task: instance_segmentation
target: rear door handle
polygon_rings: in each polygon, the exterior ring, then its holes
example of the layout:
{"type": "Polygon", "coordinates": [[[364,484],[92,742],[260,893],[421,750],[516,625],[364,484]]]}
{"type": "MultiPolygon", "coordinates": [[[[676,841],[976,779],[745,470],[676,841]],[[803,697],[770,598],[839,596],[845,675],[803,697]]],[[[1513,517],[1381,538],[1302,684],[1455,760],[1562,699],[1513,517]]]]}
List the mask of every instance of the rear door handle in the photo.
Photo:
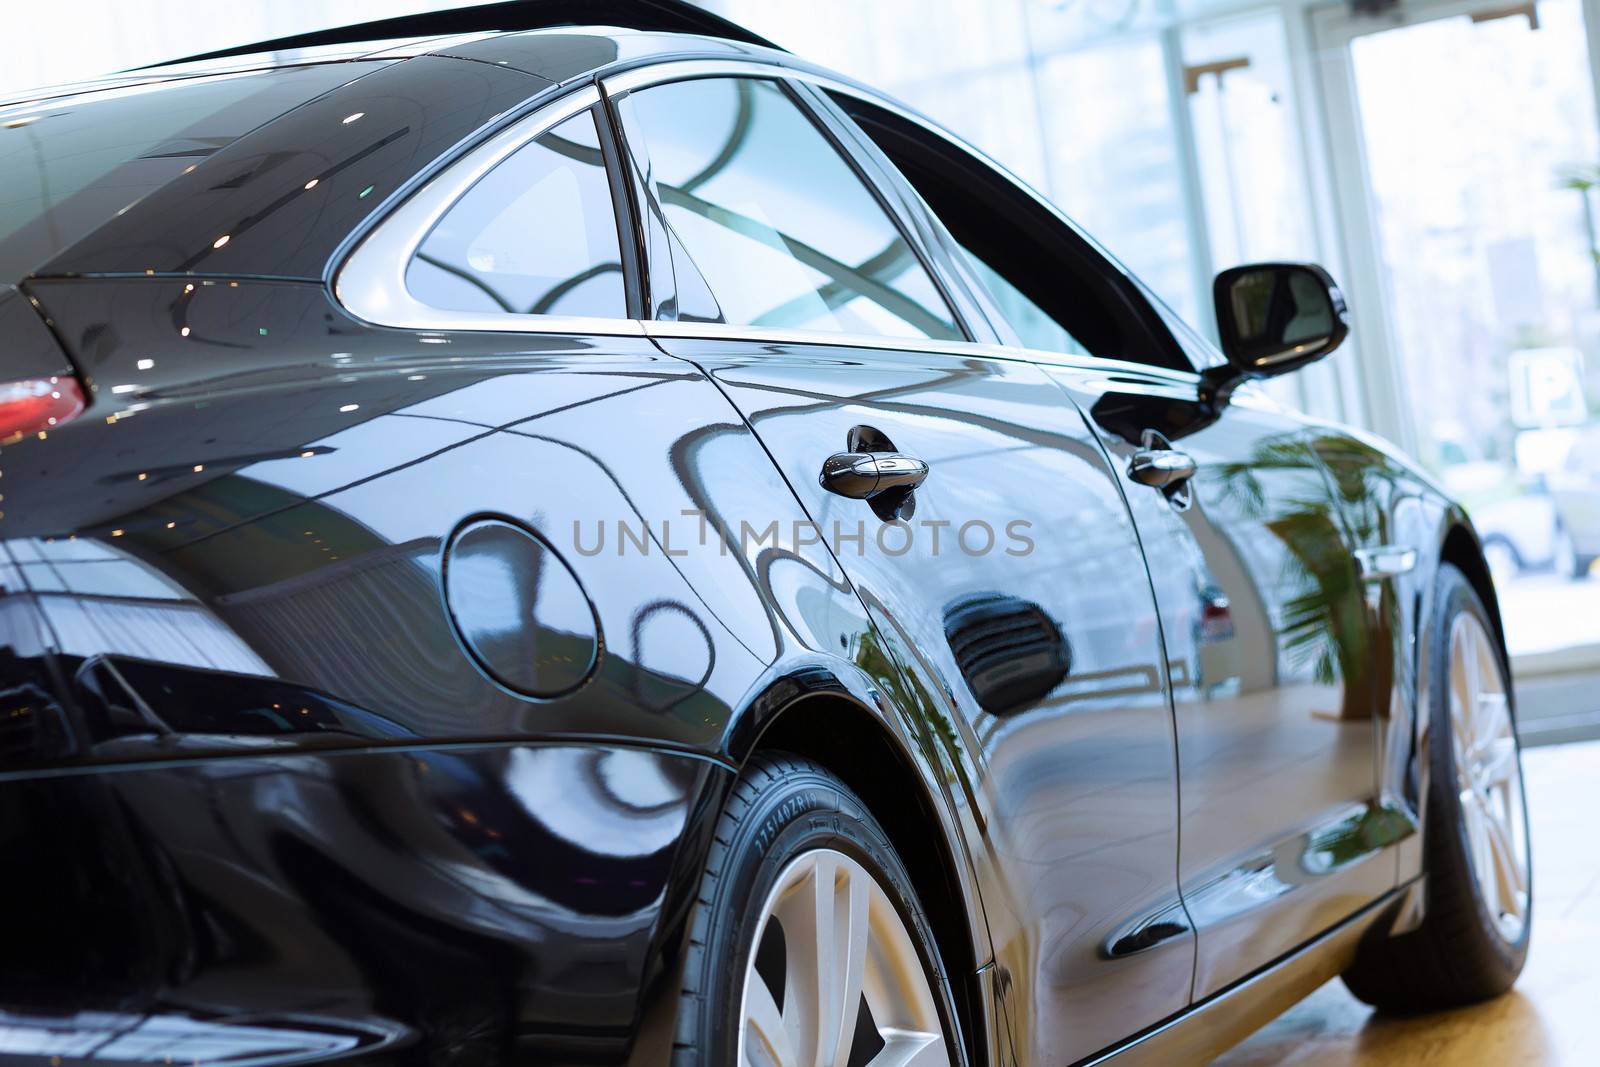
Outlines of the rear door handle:
{"type": "Polygon", "coordinates": [[[869,499],[892,489],[912,490],[921,485],[929,473],[929,465],[918,459],[898,453],[843,452],[831,456],[824,462],[820,477],[820,484],[830,492],[853,499],[869,499]]]}
{"type": "Polygon", "coordinates": [[[1187,453],[1171,448],[1141,448],[1132,455],[1128,469],[1128,477],[1138,484],[1160,488],[1175,487],[1193,477],[1197,469],[1196,461],[1187,453]]]}

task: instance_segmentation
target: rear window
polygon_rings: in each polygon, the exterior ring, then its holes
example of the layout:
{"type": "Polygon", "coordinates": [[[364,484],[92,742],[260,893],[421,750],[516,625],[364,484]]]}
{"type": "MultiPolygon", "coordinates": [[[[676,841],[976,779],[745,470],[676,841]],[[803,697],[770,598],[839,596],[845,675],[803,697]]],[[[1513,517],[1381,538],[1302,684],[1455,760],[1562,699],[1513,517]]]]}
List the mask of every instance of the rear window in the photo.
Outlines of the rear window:
{"type": "Polygon", "coordinates": [[[376,63],[338,63],[283,68],[114,89],[0,108],[0,282],[15,281],[33,271],[131,205],[243,135],[302,104],[383,65],[376,63]]]}

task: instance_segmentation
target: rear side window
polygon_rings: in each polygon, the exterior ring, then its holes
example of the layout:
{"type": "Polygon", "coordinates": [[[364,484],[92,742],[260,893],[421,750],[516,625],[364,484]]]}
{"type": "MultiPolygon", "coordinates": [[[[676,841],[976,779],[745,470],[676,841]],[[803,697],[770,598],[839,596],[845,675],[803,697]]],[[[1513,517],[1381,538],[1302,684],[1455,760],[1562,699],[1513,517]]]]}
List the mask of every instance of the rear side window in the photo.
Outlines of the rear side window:
{"type": "Polygon", "coordinates": [[[950,308],[912,248],[872,192],[798,104],[774,81],[739,78],[708,78],[657,85],[627,94],[621,105],[626,128],[636,154],[648,156],[652,189],[683,252],[706,282],[726,323],[761,327],[952,340],[963,339],[950,308]]]}
{"type": "Polygon", "coordinates": [[[593,111],[587,110],[552,128],[497,165],[450,208],[418,248],[407,268],[406,285],[416,299],[435,308],[473,312],[613,318],[627,317],[617,218],[593,111]]]}

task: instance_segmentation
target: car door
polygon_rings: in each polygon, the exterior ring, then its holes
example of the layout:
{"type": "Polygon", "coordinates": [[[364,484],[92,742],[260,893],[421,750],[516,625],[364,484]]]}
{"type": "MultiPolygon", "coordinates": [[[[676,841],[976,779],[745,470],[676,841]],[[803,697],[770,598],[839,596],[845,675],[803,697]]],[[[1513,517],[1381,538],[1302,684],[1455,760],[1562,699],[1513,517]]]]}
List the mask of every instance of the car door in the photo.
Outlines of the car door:
{"type": "Polygon", "coordinates": [[[1394,854],[1379,858],[1410,826],[1380,802],[1377,775],[1380,703],[1375,690],[1392,649],[1371,641],[1361,583],[1337,503],[1296,419],[1259,393],[1239,394],[1215,422],[1195,397],[1198,383],[1164,375],[1121,372],[1108,380],[1063,367],[1050,372],[1090,412],[1114,461],[1125,466],[1149,446],[1143,435],[1153,428],[1198,465],[1182,504],[1157,489],[1129,484],[1128,500],[1148,553],[1167,645],[1178,732],[1183,828],[1180,868],[1184,897],[1199,937],[1195,996],[1202,999],[1272,962],[1389,890],[1395,881],[1394,854]]]}
{"type": "Polygon", "coordinates": [[[1115,478],[1092,431],[1040,368],[973,344],[914,247],[792,87],[755,76],[671,80],[670,68],[636,73],[609,85],[681,292],[688,278],[708,322],[687,322],[681,302],[648,327],[664,350],[703,367],[742,412],[787,479],[859,594],[888,657],[912,681],[900,699],[925,701],[973,826],[984,903],[996,951],[995,987],[1024,1063],[1071,1063],[1182,1009],[1189,997],[1193,945],[1175,888],[1177,781],[1157,614],[1136,537],[1115,478]],[[894,487],[865,500],[862,480],[894,487]]]}
{"type": "Polygon", "coordinates": [[[1278,958],[1392,888],[1396,865],[1378,859],[1411,824],[1378,802],[1376,708],[1389,649],[1370,642],[1359,577],[1330,479],[1310,448],[1304,422],[1253,388],[1241,388],[1225,406],[1213,402],[1196,370],[1221,359],[1053,211],[987,164],[909,118],[860,100],[842,98],[843,105],[935,211],[994,314],[1084,413],[1119,473],[1151,452],[1182,451],[1197,463],[1195,477],[1167,491],[1122,481],[1155,588],[1175,709],[1182,815],[1179,871],[1185,905],[1198,933],[1194,997],[1202,1000],[1278,958]]]}

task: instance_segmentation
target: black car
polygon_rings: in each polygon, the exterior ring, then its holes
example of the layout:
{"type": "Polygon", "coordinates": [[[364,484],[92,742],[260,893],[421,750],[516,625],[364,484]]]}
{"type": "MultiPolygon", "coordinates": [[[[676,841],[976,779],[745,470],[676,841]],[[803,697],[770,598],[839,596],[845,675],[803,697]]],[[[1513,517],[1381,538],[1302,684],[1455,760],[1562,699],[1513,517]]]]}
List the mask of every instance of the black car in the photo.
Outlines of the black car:
{"type": "Polygon", "coordinates": [[[1337,973],[1370,1004],[1407,1009],[1463,1003],[1505,991],[1523,965],[1530,924],[1528,841],[1504,643],[1492,584],[1466,515],[1382,442],[1284,410],[1250,382],[1323,357],[1347,332],[1343,297],[1318,267],[1274,263],[1227,270],[1216,282],[1220,354],[1048,203],[914,111],[669,0],[505,5],[360,26],[48,92],[0,106],[0,1062],[969,1065],[1203,1060],[1337,973]]]}

